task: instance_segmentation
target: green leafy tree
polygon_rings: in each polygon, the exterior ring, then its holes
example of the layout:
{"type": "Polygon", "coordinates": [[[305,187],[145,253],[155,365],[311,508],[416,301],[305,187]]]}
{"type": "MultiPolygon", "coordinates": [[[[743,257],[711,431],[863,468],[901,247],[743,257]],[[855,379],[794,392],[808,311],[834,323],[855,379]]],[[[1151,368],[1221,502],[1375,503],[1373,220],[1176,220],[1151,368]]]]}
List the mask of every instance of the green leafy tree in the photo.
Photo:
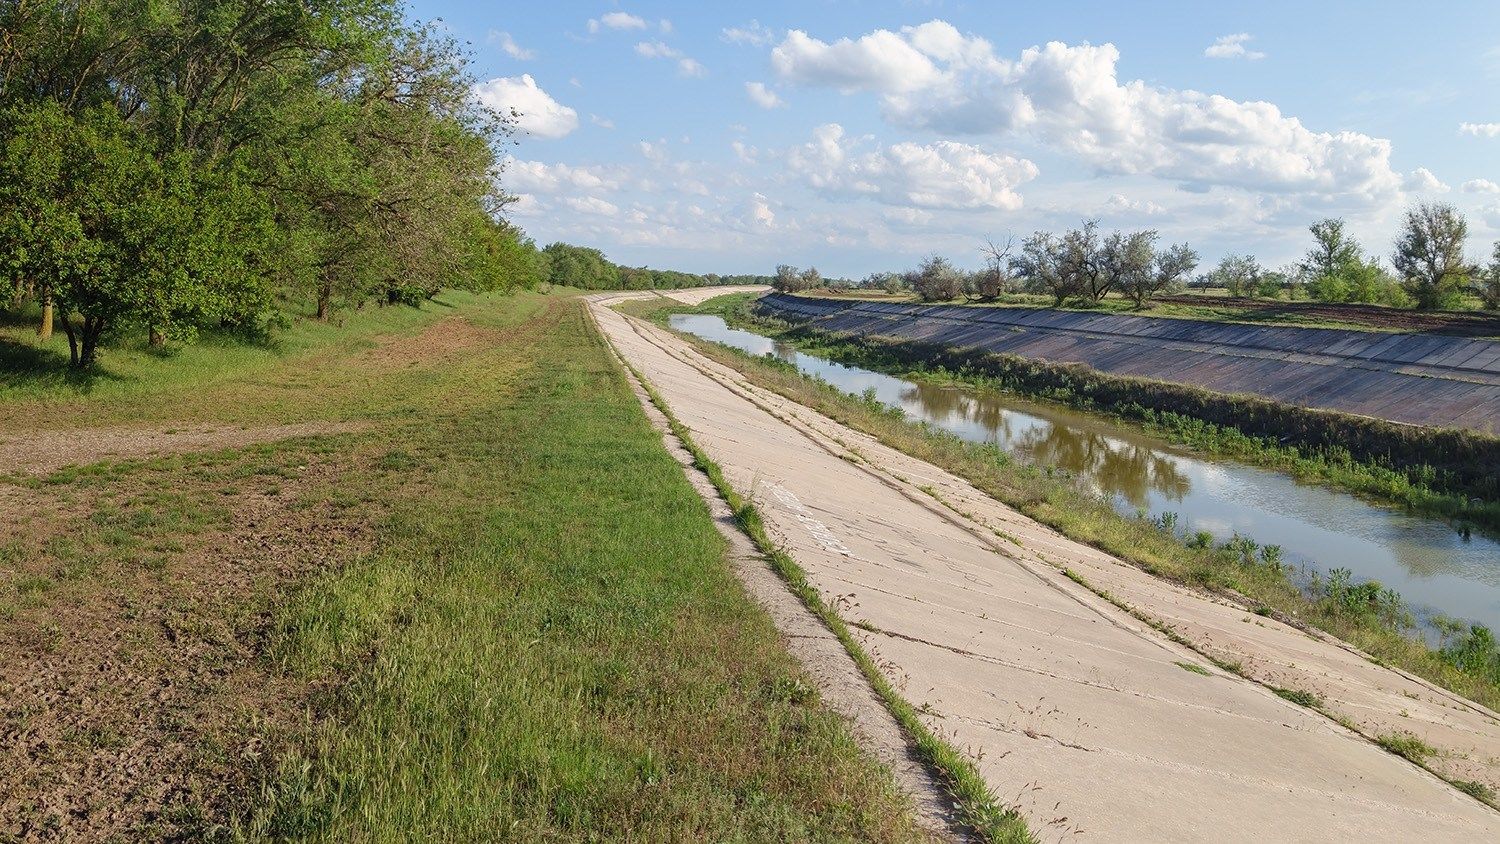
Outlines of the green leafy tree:
{"type": "Polygon", "coordinates": [[[1392,258],[1393,267],[1418,308],[1432,309],[1455,306],[1473,271],[1464,254],[1468,231],[1466,218],[1450,204],[1435,202],[1414,205],[1406,211],[1392,258]]]}

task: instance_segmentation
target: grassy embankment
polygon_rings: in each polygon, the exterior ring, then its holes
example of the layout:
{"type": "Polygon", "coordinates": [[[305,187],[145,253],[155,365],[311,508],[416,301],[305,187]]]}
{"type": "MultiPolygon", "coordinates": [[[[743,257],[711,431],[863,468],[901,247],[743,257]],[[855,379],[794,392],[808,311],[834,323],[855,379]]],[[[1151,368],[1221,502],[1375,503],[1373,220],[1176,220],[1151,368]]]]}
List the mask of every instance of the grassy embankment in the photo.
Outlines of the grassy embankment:
{"type": "Polygon", "coordinates": [[[1306,300],[1266,299],[1247,300],[1229,297],[1224,289],[1218,288],[1149,301],[1144,311],[1128,298],[1113,292],[1097,302],[1067,301],[1059,307],[1052,296],[1024,293],[1004,294],[993,300],[974,302],[962,298],[943,303],[925,303],[913,292],[888,293],[884,291],[824,289],[808,291],[806,295],[831,298],[911,304],[958,304],[976,307],[1020,307],[1049,308],[1096,313],[1113,313],[1216,322],[1386,332],[1410,331],[1421,327],[1450,329],[1466,336],[1500,336],[1493,312],[1482,311],[1477,297],[1466,297],[1462,307],[1451,310],[1424,312],[1382,305],[1325,303],[1306,300]]]}
{"type": "Polygon", "coordinates": [[[662,445],[577,301],[522,293],[512,297],[443,296],[440,304],[355,314],[342,327],[299,324],[271,349],[209,344],[163,359],[113,350],[95,380],[13,377],[0,391],[0,417],[12,430],[125,422],[158,430],[327,418],[348,427],[316,437],[194,454],[102,463],[33,480],[12,477],[31,497],[3,496],[0,507],[19,508],[4,539],[4,686],[22,691],[4,709],[5,732],[51,737],[0,780],[0,833],[53,828],[119,836],[337,840],[736,839],[921,839],[889,773],[863,753],[780,643],[773,624],[736,583],[706,509],[662,445]],[[23,698],[34,673],[60,685],[67,707],[23,698]],[[131,747],[163,747],[163,765],[143,764],[131,747]]]}
{"type": "MultiPolygon", "coordinates": [[[[1217,549],[1192,538],[1187,543],[1159,521],[1122,517],[1109,503],[1040,468],[1016,462],[996,446],[965,442],[955,436],[910,421],[878,403],[844,393],[828,384],[802,375],[786,363],[750,356],[730,348],[688,337],[703,353],[738,370],[757,383],[877,438],[886,444],[954,472],[1001,501],[1071,537],[1135,563],[1154,574],[1208,589],[1227,590],[1244,595],[1262,612],[1279,614],[1292,622],[1318,627],[1364,650],[1377,659],[1412,672],[1493,708],[1500,705],[1500,661],[1491,645],[1483,654],[1460,646],[1447,656],[1407,633],[1405,613],[1398,597],[1386,590],[1372,590],[1338,577],[1319,582],[1311,593],[1295,586],[1277,556],[1240,537],[1217,549]]],[[[663,320],[667,313],[690,310],[656,303],[632,303],[634,313],[663,320]]],[[[720,312],[736,303],[714,300],[700,307],[705,312],[720,312]]]]}
{"type": "Polygon", "coordinates": [[[1500,439],[1466,431],[1433,431],[1369,419],[1296,408],[1248,396],[1223,396],[1193,387],[1101,374],[1083,367],[1059,365],[972,350],[955,350],[880,338],[839,338],[752,315],[748,297],[737,296],[705,305],[713,312],[826,358],[915,379],[982,390],[995,390],[1065,405],[1132,423],[1163,439],[1209,453],[1283,471],[1305,481],[1323,484],[1427,514],[1455,520],[1461,526],[1500,528],[1500,439]],[[1447,455],[1441,462],[1430,460],[1433,454],[1447,455]]]}

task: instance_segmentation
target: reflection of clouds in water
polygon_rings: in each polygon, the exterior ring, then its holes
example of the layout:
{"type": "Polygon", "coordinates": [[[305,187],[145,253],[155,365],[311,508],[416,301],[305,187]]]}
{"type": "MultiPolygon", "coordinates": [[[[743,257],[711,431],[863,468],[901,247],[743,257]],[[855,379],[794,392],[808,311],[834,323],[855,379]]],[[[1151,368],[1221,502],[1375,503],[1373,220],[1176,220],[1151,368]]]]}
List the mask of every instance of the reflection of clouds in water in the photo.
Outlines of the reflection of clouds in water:
{"type": "Polygon", "coordinates": [[[1122,499],[1137,508],[1149,506],[1152,492],[1172,501],[1181,501],[1192,485],[1173,459],[1146,447],[1084,428],[1060,424],[1011,409],[994,400],[957,389],[918,383],[910,385],[902,394],[903,404],[919,406],[926,418],[950,429],[961,423],[973,424],[985,432],[985,438],[1023,456],[1028,462],[1062,469],[1076,475],[1097,492],[1122,499]]]}

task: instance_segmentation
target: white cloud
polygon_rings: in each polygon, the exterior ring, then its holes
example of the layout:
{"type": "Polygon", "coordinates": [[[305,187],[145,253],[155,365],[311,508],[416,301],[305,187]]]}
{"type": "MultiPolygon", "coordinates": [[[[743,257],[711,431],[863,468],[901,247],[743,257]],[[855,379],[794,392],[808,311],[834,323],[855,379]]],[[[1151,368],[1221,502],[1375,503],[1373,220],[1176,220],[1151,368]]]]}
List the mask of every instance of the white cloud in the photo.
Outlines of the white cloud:
{"type": "Polygon", "coordinates": [[[764,46],[770,44],[775,38],[774,31],[760,24],[758,20],[751,20],[748,24],[738,27],[729,27],[722,30],[721,39],[731,43],[741,43],[753,46],[764,46]]]}
{"type": "Polygon", "coordinates": [[[748,164],[756,162],[759,152],[756,147],[747,145],[741,141],[735,139],[730,145],[738,160],[748,164]]]}
{"type": "Polygon", "coordinates": [[[661,41],[657,40],[648,42],[643,41],[636,44],[634,49],[637,54],[647,58],[672,58],[680,56],[680,52],[661,41]]]}
{"type": "Polygon", "coordinates": [[[1145,200],[1133,200],[1117,193],[1111,195],[1104,204],[1102,210],[1111,214],[1134,214],[1152,216],[1163,214],[1166,210],[1163,206],[1153,201],[1145,200]]]}
{"type": "Polygon", "coordinates": [[[788,170],[803,177],[811,186],[833,196],[868,197],[889,205],[952,209],[991,209],[1016,210],[1023,202],[1015,187],[1036,177],[1038,170],[1032,162],[1007,155],[988,153],[978,147],[944,140],[928,145],[905,142],[861,152],[858,143],[849,141],[839,124],[826,124],[815,128],[812,142],[791,149],[787,154],[788,170]]]}
{"type": "Polygon", "coordinates": [[[577,111],[560,104],[538,86],[532,76],[524,74],[519,77],[499,77],[476,85],[473,92],[481,104],[502,113],[516,112],[517,127],[523,132],[539,138],[561,138],[578,127],[577,111]]]}
{"type": "Polygon", "coordinates": [[[1500,136],[1500,123],[1475,123],[1465,122],[1460,124],[1459,131],[1462,134],[1466,134],[1485,137],[1495,137],[1500,136]]]}
{"type": "Polygon", "coordinates": [[[536,57],[535,51],[527,49],[521,47],[508,32],[490,30],[488,37],[489,41],[498,45],[502,51],[512,58],[519,60],[530,60],[536,57]]]}
{"type": "Polygon", "coordinates": [[[771,109],[785,105],[784,101],[773,91],[761,82],[747,82],[745,86],[747,94],[754,103],[762,108],[771,109]]]}
{"type": "Polygon", "coordinates": [[[591,123],[606,129],[612,129],[616,127],[613,121],[607,118],[594,114],[590,114],[589,116],[591,123]]]}
{"type": "Polygon", "coordinates": [[[559,201],[564,205],[578,212],[613,217],[619,213],[619,208],[612,203],[594,196],[584,197],[562,197],[559,201]]]}
{"type": "Polygon", "coordinates": [[[775,228],[776,223],[776,215],[770,207],[767,199],[762,193],[754,193],[750,201],[747,220],[752,226],[765,229],[775,228]]]}
{"type": "Polygon", "coordinates": [[[1247,33],[1237,33],[1218,37],[1214,43],[1204,50],[1203,55],[1208,58],[1225,59],[1242,58],[1248,60],[1258,60],[1266,57],[1266,53],[1248,50],[1245,44],[1254,37],[1247,33]]]}
{"type": "Polygon", "coordinates": [[[1452,189],[1440,180],[1426,168],[1417,168],[1408,174],[1403,183],[1403,188],[1408,191],[1427,193],[1443,193],[1452,189]]]}
{"type": "Polygon", "coordinates": [[[1492,181],[1485,179],[1475,179],[1464,182],[1461,187],[1462,191],[1469,193],[1500,193],[1500,185],[1492,181]]]}
{"type": "Polygon", "coordinates": [[[665,161],[666,156],[665,145],[665,140],[660,141],[655,143],[643,140],[637,143],[637,147],[645,158],[651,161],[659,163],[665,161]]]}
{"type": "Polygon", "coordinates": [[[636,44],[634,49],[637,54],[649,59],[665,58],[670,59],[676,59],[679,73],[687,77],[702,77],[707,75],[707,69],[695,59],[686,56],[680,51],[661,41],[643,41],[636,44]]]}
{"type": "Polygon", "coordinates": [[[620,176],[598,167],[574,166],[563,163],[549,165],[538,161],[512,160],[506,162],[501,181],[508,190],[523,193],[555,194],[571,190],[590,191],[603,191],[619,189],[621,183],[620,176]]]}
{"type": "Polygon", "coordinates": [[[667,19],[661,19],[658,23],[658,27],[661,32],[668,35],[674,31],[674,27],[671,21],[667,19]]]}
{"type": "Polygon", "coordinates": [[[845,38],[830,44],[812,38],[802,31],[793,29],[771,53],[772,66],[782,77],[806,84],[833,87],[848,93],[861,90],[889,93],[915,90],[933,85],[941,80],[942,75],[930,59],[900,35],[884,30],[877,30],[856,40],[845,38]]]}
{"type": "Polygon", "coordinates": [[[645,29],[648,25],[646,21],[640,17],[623,12],[612,12],[603,15],[597,19],[590,19],[587,24],[587,28],[590,33],[596,33],[605,28],[618,30],[639,29],[645,29]]]}
{"type": "Polygon", "coordinates": [[[771,53],[773,69],[787,82],[878,94],[886,117],[892,123],[947,134],[996,134],[1021,131],[1041,142],[1070,153],[1103,173],[1158,176],[1199,192],[1213,185],[1319,196],[1349,196],[1364,202],[1390,198],[1400,190],[1403,178],[1390,167],[1390,141],[1348,131],[1316,133],[1268,102],[1236,100],[1191,90],[1154,87],[1140,80],[1121,83],[1117,77],[1118,50],[1111,44],[1070,46],[1057,41],[1024,50],[1016,60],[998,57],[987,40],[962,33],[944,21],[935,21],[896,32],[878,30],[856,40],[844,39],[828,44],[793,30],[771,53]]]}

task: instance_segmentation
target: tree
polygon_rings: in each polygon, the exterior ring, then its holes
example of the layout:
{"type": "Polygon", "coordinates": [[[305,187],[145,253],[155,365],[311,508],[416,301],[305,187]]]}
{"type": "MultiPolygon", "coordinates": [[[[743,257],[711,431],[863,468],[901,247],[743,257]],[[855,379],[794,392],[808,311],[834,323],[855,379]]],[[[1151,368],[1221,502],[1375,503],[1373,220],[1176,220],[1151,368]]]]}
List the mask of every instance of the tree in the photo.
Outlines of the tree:
{"type": "MultiPolygon", "coordinates": [[[[1117,280],[1111,277],[1107,270],[1104,244],[1101,240],[1096,220],[1087,220],[1081,228],[1071,230],[1064,234],[1060,242],[1062,272],[1075,278],[1070,285],[1082,295],[1095,302],[1101,301],[1117,280]]],[[[1120,236],[1116,234],[1114,239],[1118,240],[1120,236]]]]}
{"type": "Polygon", "coordinates": [[[1406,211],[1392,258],[1393,267],[1418,308],[1429,309],[1448,307],[1455,304],[1472,271],[1464,256],[1465,243],[1467,238],[1467,220],[1451,204],[1437,202],[1429,203],[1424,202],[1411,207],[1406,211]]]}
{"type": "Polygon", "coordinates": [[[772,283],[773,288],[782,292],[795,292],[799,290],[801,274],[797,267],[785,264],[780,264],[776,268],[772,283]]]}
{"type": "Polygon", "coordinates": [[[800,274],[798,280],[798,290],[811,290],[819,288],[823,285],[823,280],[821,275],[815,267],[809,267],[800,274]]]}
{"type": "Polygon", "coordinates": [[[1249,255],[1240,256],[1231,254],[1223,257],[1217,267],[1208,274],[1208,280],[1212,286],[1224,287],[1231,296],[1254,296],[1258,290],[1264,271],[1256,259],[1249,255]]]}
{"type": "Polygon", "coordinates": [[[1138,308],[1143,307],[1145,299],[1155,292],[1155,242],[1158,236],[1156,231],[1149,230],[1127,234],[1115,232],[1104,240],[1099,259],[1101,269],[1102,287],[1106,291],[1118,288],[1135,300],[1138,308]]]}
{"type": "Polygon", "coordinates": [[[1020,252],[1011,261],[1012,270],[1023,279],[1027,289],[1032,292],[1052,295],[1055,306],[1061,306],[1068,298],[1081,292],[1077,276],[1064,272],[1062,249],[1059,240],[1049,232],[1037,231],[1023,241],[1020,252]]]}
{"type": "MultiPolygon", "coordinates": [[[[1130,271],[1123,276],[1120,283],[1122,292],[1136,303],[1136,309],[1143,309],[1150,298],[1160,293],[1172,290],[1189,277],[1199,262],[1199,255],[1185,243],[1173,245],[1151,257],[1143,263],[1138,258],[1130,263],[1130,271]]],[[[1133,248],[1137,250],[1149,250],[1153,248],[1156,234],[1153,230],[1132,235],[1138,242],[1133,248]]]]}
{"type": "Polygon", "coordinates": [[[962,274],[944,257],[933,255],[923,260],[917,269],[907,274],[907,281],[924,301],[947,301],[955,298],[962,292],[963,280],[962,274]]]}
{"type": "Polygon", "coordinates": [[[1312,224],[1309,229],[1316,243],[1306,254],[1302,263],[1303,270],[1312,278],[1342,275],[1351,264],[1362,261],[1362,250],[1359,244],[1345,233],[1345,221],[1339,218],[1326,218],[1312,224]]]}
{"type": "Polygon", "coordinates": [[[1003,294],[1010,292],[1014,282],[1011,266],[1011,256],[1014,249],[1014,240],[1008,237],[1003,246],[997,244],[992,240],[987,240],[981,250],[985,258],[985,266],[981,269],[966,275],[963,286],[964,294],[972,301],[993,301],[1003,294]]]}
{"type": "Polygon", "coordinates": [[[1494,244],[1490,263],[1479,277],[1479,283],[1476,287],[1476,294],[1480,297],[1484,308],[1489,310],[1500,309],[1500,240],[1494,244]]]}

